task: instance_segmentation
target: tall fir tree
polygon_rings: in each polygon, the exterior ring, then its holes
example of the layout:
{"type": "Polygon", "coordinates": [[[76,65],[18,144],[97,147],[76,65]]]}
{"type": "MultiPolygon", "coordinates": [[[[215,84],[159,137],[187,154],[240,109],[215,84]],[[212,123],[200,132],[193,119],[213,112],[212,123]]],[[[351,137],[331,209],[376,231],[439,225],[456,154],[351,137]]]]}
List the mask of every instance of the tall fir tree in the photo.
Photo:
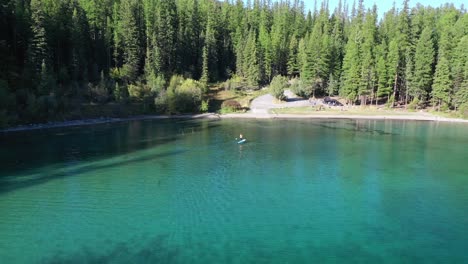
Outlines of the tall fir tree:
{"type": "Polygon", "coordinates": [[[292,36],[289,46],[288,63],[287,68],[288,72],[288,76],[293,77],[297,76],[299,72],[298,57],[298,42],[296,36],[292,36]]]}
{"type": "Polygon", "coordinates": [[[432,37],[432,29],[426,27],[422,32],[416,48],[415,55],[415,70],[414,83],[413,87],[408,93],[415,98],[417,98],[424,103],[428,98],[426,97],[430,94],[433,76],[434,50],[434,45],[432,37]]]}
{"type": "Polygon", "coordinates": [[[121,23],[120,25],[121,29],[122,47],[123,53],[123,70],[128,82],[132,82],[136,80],[137,76],[139,75],[141,64],[141,57],[143,53],[141,45],[137,18],[138,18],[138,4],[137,0],[131,0],[127,1],[121,1],[120,11],[121,23]]]}
{"type": "Polygon", "coordinates": [[[46,15],[45,11],[44,2],[40,0],[31,0],[31,38],[29,42],[27,57],[31,73],[30,77],[39,77],[42,71],[42,63],[48,63],[49,60],[48,55],[48,45],[46,37],[46,15]]]}
{"type": "Polygon", "coordinates": [[[377,33],[376,21],[377,19],[377,10],[375,5],[372,11],[367,12],[364,23],[363,28],[363,43],[361,49],[362,58],[361,75],[361,84],[358,92],[361,97],[361,104],[365,105],[367,102],[367,98],[370,96],[374,97],[374,89],[376,85],[377,81],[376,73],[375,52],[377,33]]]}
{"type": "Polygon", "coordinates": [[[448,107],[451,102],[452,82],[450,74],[449,63],[445,56],[441,56],[437,64],[435,73],[434,78],[434,82],[432,91],[433,105],[439,107],[439,110],[441,105],[448,107]]]}

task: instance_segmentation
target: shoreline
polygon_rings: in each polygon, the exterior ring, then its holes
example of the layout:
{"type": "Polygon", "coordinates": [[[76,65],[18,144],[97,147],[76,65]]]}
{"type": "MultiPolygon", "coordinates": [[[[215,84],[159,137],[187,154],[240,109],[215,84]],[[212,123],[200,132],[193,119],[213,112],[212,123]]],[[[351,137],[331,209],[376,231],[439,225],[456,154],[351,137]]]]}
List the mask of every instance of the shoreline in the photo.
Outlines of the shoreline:
{"type": "Polygon", "coordinates": [[[222,118],[245,118],[268,119],[347,119],[370,120],[390,120],[413,121],[426,121],[441,122],[464,123],[468,123],[468,120],[463,119],[459,118],[452,118],[442,117],[431,115],[372,115],[350,114],[336,115],[338,114],[273,114],[271,113],[265,114],[247,113],[237,114],[227,114],[219,116],[222,118]]]}
{"type": "Polygon", "coordinates": [[[32,124],[24,125],[17,126],[3,129],[0,129],[0,133],[4,133],[13,132],[33,130],[55,128],[65,127],[94,125],[101,124],[122,122],[143,120],[160,119],[193,119],[212,118],[208,116],[217,114],[207,113],[209,114],[199,114],[177,115],[150,115],[119,118],[104,117],[98,118],[84,119],[65,121],[32,124]]]}
{"type": "Polygon", "coordinates": [[[13,132],[64,127],[80,126],[84,126],[111,123],[142,120],[161,119],[345,119],[368,120],[390,120],[413,121],[426,121],[439,122],[462,123],[468,123],[468,120],[456,118],[449,118],[436,116],[420,115],[362,115],[350,114],[346,115],[326,114],[285,114],[257,113],[248,112],[246,113],[238,113],[222,114],[222,115],[214,113],[197,114],[177,115],[157,115],[139,116],[123,118],[103,118],[87,119],[66,121],[24,125],[4,129],[0,129],[0,133],[4,133],[13,132]]]}

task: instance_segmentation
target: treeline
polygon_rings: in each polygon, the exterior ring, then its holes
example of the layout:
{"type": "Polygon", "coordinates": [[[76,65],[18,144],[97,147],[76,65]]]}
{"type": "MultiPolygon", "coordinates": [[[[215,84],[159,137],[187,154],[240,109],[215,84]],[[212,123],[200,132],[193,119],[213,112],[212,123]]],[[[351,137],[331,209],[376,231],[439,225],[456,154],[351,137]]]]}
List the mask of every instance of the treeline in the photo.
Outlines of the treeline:
{"type": "Polygon", "coordinates": [[[303,96],[318,94],[340,95],[352,103],[366,104],[381,101],[418,107],[432,106],[441,109],[468,109],[468,17],[464,8],[458,9],[449,4],[436,8],[419,5],[410,9],[406,0],[401,8],[392,8],[380,20],[377,16],[377,7],[365,10],[361,0],[350,7],[342,3],[331,13],[326,0],[310,12],[306,12],[303,1],[283,1],[257,0],[249,1],[173,0],[0,0],[0,123],[7,124],[28,121],[41,121],[80,108],[84,102],[102,104],[113,102],[128,104],[137,102],[150,112],[190,112],[207,110],[205,95],[208,83],[228,80],[245,87],[257,87],[269,84],[275,75],[297,78],[294,89],[303,96]]]}

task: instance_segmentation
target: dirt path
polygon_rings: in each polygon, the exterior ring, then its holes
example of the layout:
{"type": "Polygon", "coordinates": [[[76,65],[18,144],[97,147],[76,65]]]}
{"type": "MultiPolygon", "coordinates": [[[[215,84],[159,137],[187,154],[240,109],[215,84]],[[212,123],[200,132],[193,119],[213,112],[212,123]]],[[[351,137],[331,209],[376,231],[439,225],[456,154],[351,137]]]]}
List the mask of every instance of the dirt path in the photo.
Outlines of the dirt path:
{"type": "Polygon", "coordinates": [[[270,109],[278,108],[293,107],[297,107],[310,106],[311,104],[309,100],[298,97],[291,92],[290,90],[286,90],[284,93],[286,97],[286,101],[279,102],[270,94],[268,94],[258,97],[252,101],[250,107],[251,113],[258,114],[268,114],[270,109]]]}

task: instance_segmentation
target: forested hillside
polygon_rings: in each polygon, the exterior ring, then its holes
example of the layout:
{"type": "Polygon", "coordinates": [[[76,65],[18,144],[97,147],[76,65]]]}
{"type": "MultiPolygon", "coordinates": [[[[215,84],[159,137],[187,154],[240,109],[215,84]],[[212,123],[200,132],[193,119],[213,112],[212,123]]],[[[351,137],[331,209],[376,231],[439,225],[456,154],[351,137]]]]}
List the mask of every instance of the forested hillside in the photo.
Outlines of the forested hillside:
{"type": "Polygon", "coordinates": [[[331,13],[326,1],[307,13],[302,2],[258,0],[249,1],[179,0],[0,0],[0,125],[43,121],[77,111],[85,104],[103,105],[111,103],[130,105],[136,102],[147,112],[172,113],[206,111],[205,95],[207,84],[232,79],[227,83],[253,87],[265,86],[277,75],[300,78],[297,89],[305,96],[316,94],[335,94],[346,98],[350,103],[375,104],[379,99],[396,104],[407,104],[411,107],[430,107],[468,111],[468,16],[464,8],[458,9],[448,4],[437,8],[419,5],[410,9],[406,0],[402,7],[394,7],[381,18],[377,17],[377,6],[365,11],[362,0],[351,5],[341,4],[331,13]]]}

